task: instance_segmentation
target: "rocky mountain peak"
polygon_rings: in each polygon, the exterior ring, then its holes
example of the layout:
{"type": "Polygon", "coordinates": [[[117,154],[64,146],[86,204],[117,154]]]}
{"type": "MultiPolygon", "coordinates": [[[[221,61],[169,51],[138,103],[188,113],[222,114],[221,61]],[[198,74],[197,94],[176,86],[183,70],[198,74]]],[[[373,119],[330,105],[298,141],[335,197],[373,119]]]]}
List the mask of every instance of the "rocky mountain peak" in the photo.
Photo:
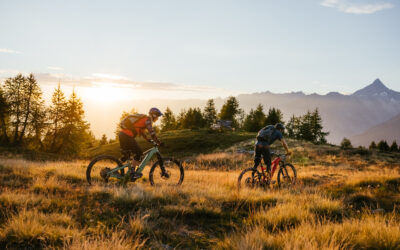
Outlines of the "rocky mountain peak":
{"type": "Polygon", "coordinates": [[[400,99],[400,93],[392,90],[386,87],[378,77],[374,82],[367,86],[353,93],[353,96],[366,97],[380,97],[387,98],[400,99]]]}
{"type": "Polygon", "coordinates": [[[374,88],[374,89],[379,91],[380,90],[386,90],[388,89],[382,82],[378,77],[373,83],[368,86],[370,86],[374,88]]]}

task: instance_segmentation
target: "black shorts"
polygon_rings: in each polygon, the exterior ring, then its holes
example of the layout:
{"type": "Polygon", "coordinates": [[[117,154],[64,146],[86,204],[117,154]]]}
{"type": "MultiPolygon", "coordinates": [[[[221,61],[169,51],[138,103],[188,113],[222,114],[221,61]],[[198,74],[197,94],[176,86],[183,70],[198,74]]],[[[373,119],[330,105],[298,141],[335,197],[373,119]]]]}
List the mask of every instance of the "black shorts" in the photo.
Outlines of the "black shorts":
{"type": "Polygon", "coordinates": [[[122,132],[119,132],[119,136],[120,148],[123,150],[127,150],[131,151],[134,155],[134,159],[137,161],[140,161],[143,153],[142,149],[140,147],[136,141],[134,137],[129,136],[122,132]]]}

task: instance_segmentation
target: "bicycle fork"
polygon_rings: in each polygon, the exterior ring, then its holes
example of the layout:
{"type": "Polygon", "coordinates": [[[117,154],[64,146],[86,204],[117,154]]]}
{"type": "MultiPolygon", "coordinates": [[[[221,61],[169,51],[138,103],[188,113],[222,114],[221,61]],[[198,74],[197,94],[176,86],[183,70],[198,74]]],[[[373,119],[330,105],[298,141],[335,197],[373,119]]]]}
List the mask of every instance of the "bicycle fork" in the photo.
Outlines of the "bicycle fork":
{"type": "Polygon", "coordinates": [[[157,153],[157,158],[159,162],[159,165],[161,169],[161,173],[162,171],[161,176],[164,177],[169,178],[169,175],[164,166],[164,162],[160,153],[157,153]]]}

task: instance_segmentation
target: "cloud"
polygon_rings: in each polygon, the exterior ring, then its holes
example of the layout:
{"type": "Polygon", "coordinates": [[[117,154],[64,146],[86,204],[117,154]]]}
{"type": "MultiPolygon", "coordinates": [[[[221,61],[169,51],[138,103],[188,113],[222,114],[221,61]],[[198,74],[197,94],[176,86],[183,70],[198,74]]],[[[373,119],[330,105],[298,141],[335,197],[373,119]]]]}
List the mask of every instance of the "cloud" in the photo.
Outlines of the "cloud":
{"type": "Polygon", "coordinates": [[[34,75],[40,84],[49,85],[55,85],[61,82],[61,85],[77,87],[98,87],[107,86],[117,88],[126,88],[140,90],[170,91],[197,92],[205,92],[222,91],[223,89],[219,88],[204,86],[185,85],[172,83],[168,82],[150,81],[136,81],[132,80],[127,77],[115,75],[100,73],[96,73],[89,76],[83,77],[74,77],[70,75],[60,73],[56,74],[52,73],[35,73],[34,75]]]}
{"type": "Polygon", "coordinates": [[[326,0],[320,3],[322,6],[329,7],[334,7],[340,2],[337,0],[326,0]]]}
{"type": "Polygon", "coordinates": [[[21,52],[14,50],[4,48],[0,48],[0,53],[4,53],[17,54],[21,54],[21,52]]]}
{"type": "Polygon", "coordinates": [[[47,69],[61,71],[59,70],[63,70],[63,68],[55,66],[47,66],[47,69]]]}
{"type": "Polygon", "coordinates": [[[325,0],[320,3],[320,5],[325,7],[334,8],[340,11],[345,13],[358,14],[372,14],[381,10],[394,8],[394,4],[386,2],[363,3],[358,3],[350,2],[346,0],[325,0]]]}

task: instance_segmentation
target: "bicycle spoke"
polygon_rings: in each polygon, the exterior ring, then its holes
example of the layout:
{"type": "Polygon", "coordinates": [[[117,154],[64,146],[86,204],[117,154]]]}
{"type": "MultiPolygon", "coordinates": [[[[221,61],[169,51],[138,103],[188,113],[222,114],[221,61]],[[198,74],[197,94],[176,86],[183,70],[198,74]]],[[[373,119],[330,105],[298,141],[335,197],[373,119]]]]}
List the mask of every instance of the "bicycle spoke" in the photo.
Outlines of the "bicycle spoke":
{"type": "Polygon", "coordinates": [[[155,163],[150,171],[149,177],[152,185],[156,184],[169,185],[178,185],[182,183],[184,175],[183,170],[183,169],[179,162],[173,159],[171,159],[165,158],[167,159],[163,159],[163,163],[161,166],[159,161],[155,163]]]}

